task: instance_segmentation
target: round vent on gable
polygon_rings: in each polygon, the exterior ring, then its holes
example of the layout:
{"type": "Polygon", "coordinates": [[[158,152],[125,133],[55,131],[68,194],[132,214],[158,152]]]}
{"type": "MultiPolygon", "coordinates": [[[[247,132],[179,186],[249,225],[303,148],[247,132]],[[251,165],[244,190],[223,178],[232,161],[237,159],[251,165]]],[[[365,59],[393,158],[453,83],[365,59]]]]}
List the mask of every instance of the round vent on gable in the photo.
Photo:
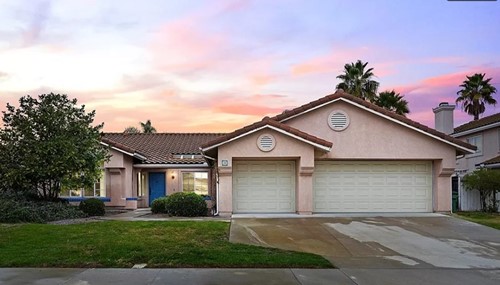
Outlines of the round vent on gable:
{"type": "Polygon", "coordinates": [[[328,119],[328,123],[329,127],[335,131],[341,131],[345,129],[349,126],[349,118],[345,112],[340,110],[334,110],[329,114],[328,119]]]}
{"type": "Polygon", "coordinates": [[[276,144],[275,139],[272,135],[268,134],[264,134],[260,136],[259,136],[257,140],[257,144],[259,149],[262,151],[267,152],[273,150],[276,144]]]}

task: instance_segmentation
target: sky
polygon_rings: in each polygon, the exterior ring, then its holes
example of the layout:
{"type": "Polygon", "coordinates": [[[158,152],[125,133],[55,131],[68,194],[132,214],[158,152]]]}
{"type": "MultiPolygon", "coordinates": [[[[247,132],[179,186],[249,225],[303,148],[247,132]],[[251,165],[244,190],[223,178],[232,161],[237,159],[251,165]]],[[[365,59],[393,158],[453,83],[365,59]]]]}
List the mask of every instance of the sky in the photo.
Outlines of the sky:
{"type": "MultiPolygon", "coordinates": [[[[499,104],[487,108],[486,115],[500,112],[500,2],[428,0],[354,0],[350,1],[336,0],[156,0],[52,0],[0,0],[0,111],[4,110],[7,103],[16,105],[20,97],[28,94],[34,96],[50,92],[67,94],[85,106],[86,110],[96,110],[95,123],[104,122],[104,132],[120,132],[129,126],[139,127],[139,123],[150,119],[159,132],[228,132],[262,119],[265,115],[274,115],[333,93],[344,65],[359,59],[371,66],[382,91],[395,89],[409,101],[410,118],[429,126],[434,127],[433,108],[441,102],[454,102],[460,86],[468,74],[483,73],[499,91],[494,96],[499,104]]],[[[458,107],[455,113],[455,126],[472,120],[458,107]]]]}

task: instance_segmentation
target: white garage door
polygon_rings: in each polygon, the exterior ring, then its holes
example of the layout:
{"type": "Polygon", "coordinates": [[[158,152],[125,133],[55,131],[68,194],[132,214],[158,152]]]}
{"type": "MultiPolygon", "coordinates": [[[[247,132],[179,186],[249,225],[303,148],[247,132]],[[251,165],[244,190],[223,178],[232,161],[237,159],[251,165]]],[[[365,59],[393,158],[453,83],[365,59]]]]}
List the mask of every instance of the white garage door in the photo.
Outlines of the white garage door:
{"type": "Polygon", "coordinates": [[[235,161],[233,165],[233,213],[246,213],[291,212],[295,212],[295,163],[292,161],[235,161]]]}
{"type": "Polygon", "coordinates": [[[431,162],[425,162],[365,161],[316,161],[314,175],[314,212],[432,212],[432,183],[431,162]]]}

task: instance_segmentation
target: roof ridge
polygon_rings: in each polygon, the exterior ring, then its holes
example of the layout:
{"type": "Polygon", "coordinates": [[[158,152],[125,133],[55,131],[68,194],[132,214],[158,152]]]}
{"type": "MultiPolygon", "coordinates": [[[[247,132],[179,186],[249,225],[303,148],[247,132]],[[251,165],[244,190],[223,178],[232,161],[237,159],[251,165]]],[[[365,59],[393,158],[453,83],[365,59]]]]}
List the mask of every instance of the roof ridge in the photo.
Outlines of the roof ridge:
{"type": "Polygon", "coordinates": [[[103,132],[103,134],[114,135],[126,135],[131,136],[138,135],[136,136],[143,135],[152,135],[150,136],[157,135],[224,135],[228,133],[213,133],[203,132],[199,133],[195,132],[170,132],[150,133],[134,133],[114,132],[103,132]]]}
{"type": "Polygon", "coordinates": [[[226,138],[231,137],[235,132],[243,133],[254,128],[258,124],[274,120],[280,122],[291,117],[297,116],[312,109],[329,103],[337,99],[342,98],[367,109],[369,109],[379,114],[400,122],[404,126],[411,128],[419,129],[421,131],[449,143],[468,149],[475,149],[476,147],[465,142],[431,128],[418,122],[406,117],[385,109],[356,96],[350,94],[341,89],[337,89],[335,93],[330,94],[290,110],[286,110],[281,113],[270,118],[264,117],[262,120],[246,126],[226,135],[203,144],[202,147],[206,147],[214,145],[226,138]]]}
{"type": "MultiPolygon", "coordinates": [[[[472,120],[462,124],[454,128],[454,130],[457,129],[459,129],[469,124],[471,124],[479,122],[484,121],[491,118],[496,116],[500,116],[500,112],[498,113],[492,114],[484,117],[477,120],[472,120]]],[[[491,124],[496,122],[492,122],[485,125],[491,124]]]]}

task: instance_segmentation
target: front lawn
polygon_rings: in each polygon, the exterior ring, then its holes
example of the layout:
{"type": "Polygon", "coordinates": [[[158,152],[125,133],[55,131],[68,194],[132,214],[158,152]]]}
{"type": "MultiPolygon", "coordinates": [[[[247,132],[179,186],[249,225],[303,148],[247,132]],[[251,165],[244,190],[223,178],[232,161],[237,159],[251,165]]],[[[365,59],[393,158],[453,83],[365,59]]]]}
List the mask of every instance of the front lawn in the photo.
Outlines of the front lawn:
{"type": "Polygon", "coordinates": [[[500,215],[499,213],[495,213],[473,212],[456,212],[458,213],[454,213],[459,217],[464,219],[470,221],[494,228],[500,230],[500,215]]]}
{"type": "Polygon", "coordinates": [[[219,222],[133,222],[109,221],[70,225],[30,224],[0,224],[0,267],[119,267],[130,268],[135,264],[146,263],[148,267],[287,267],[328,268],[333,266],[322,257],[312,254],[287,251],[240,244],[233,244],[228,241],[229,223],[219,222]]]}

